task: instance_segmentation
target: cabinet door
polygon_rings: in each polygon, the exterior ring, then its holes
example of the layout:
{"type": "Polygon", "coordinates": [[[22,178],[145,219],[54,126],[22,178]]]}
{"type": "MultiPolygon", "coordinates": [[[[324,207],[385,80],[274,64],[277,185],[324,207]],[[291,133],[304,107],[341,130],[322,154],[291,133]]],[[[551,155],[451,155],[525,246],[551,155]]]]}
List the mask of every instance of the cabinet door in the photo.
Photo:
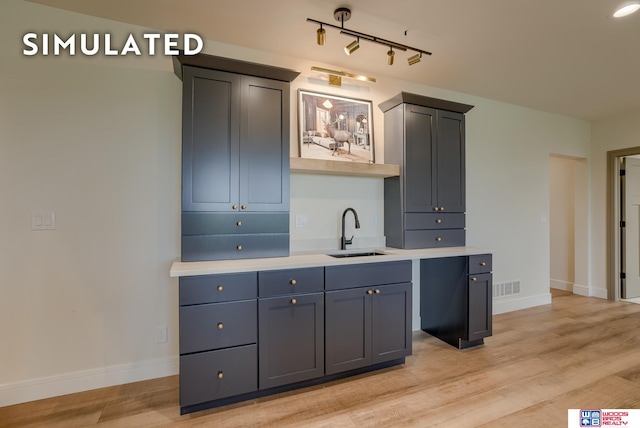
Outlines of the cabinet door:
{"type": "Polygon", "coordinates": [[[488,273],[469,275],[468,292],[468,341],[472,341],[481,339],[492,335],[492,275],[488,273]]]}
{"type": "Polygon", "coordinates": [[[412,331],[411,327],[412,319],[412,289],[411,283],[375,287],[372,299],[372,364],[379,363],[404,357],[412,353],[412,331]]]}
{"type": "Polygon", "coordinates": [[[233,205],[238,205],[239,186],[238,177],[240,98],[240,76],[234,74],[185,66],[183,74],[183,134],[182,185],[182,211],[233,211],[233,205]]]}
{"type": "Polygon", "coordinates": [[[346,290],[327,292],[325,296],[326,304],[326,374],[329,375],[363,367],[371,364],[371,297],[372,290],[368,288],[356,288],[346,290]]]}
{"type": "Polygon", "coordinates": [[[242,98],[240,132],[240,208],[247,211],[289,211],[289,83],[252,77],[242,76],[242,98]]]}
{"type": "Polygon", "coordinates": [[[423,212],[432,211],[437,205],[435,188],[432,184],[432,173],[435,160],[433,156],[435,152],[434,145],[436,141],[435,136],[435,121],[436,111],[430,108],[408,104],[405,107],[405,143],[404,176],[405,212],[423,212]]]}
{"type": "Polygon", "coordinates": [[[435,169],[434,186],[435,198],[440,209],[446,212],[465,212],[465,145],[464,114],[445,111],[438,111],[437,132],[437,148],[435,162],[435,169]]]}
{"type": "Polygon", "coordinates": [[[322,293],[259,299],[258,307],[259,331],[258,335],[259,353],[259,389],[264,389],[320,377],[324,374],[324,297],[322,293]]]}

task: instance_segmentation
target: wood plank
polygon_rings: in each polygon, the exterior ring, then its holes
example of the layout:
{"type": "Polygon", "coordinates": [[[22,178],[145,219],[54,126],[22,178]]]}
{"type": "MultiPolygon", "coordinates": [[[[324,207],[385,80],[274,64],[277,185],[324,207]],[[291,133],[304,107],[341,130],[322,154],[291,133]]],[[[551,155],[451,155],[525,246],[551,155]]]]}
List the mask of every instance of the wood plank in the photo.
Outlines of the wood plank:
{"type": "Polygon", "coordinates": [[[494,336],[487,338],[484,346],[460,351],[423,332],[414,332],[413,353],[404,365],[312,387],[182,416],[179,412],[177,376],[118,386],[0,408],[0,424],[4,427],[47,426],[167,426],[190,427],[211,425],[229,427],[252,426],[358,427],[363,426],[516,426],[520,427],[565,426],[568,408],[640,408],[640,334],[640,305],[572,295],[554,297],[552,304],[494,316],[494,336]]]}
{"type": "Polygon", "coordinates": [[[400,170],[399,165],[389,164],[373,164],[358,162],[350,162],[294,157],[290,158],[290,172],[295,173],[299,173],[329,175],[356,176],[385,178],[390,177],[399,176],[400,170]]]}

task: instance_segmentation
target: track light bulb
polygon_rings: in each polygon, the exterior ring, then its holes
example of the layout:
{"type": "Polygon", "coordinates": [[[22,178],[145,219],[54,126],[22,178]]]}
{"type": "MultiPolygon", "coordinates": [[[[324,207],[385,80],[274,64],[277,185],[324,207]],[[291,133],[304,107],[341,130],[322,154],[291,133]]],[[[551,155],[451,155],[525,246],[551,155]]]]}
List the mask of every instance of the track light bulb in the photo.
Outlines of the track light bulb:
{"type": "Polygon", "coordinates": [[[394,52],[391,47],[390,49],[387,53],[387,64],[389,65],[393,65],[395,52],[394,52]]]}
{"type": "Polygon", "coordinates": [[[321,26],[317,31],[317,44],[322,46],[323,45],[325,44],[326,40],[326,30],[321,26]]]}
{"type": "Polygon", "coordinates": [[[344,48],[345,52],[347,55],[351,55],[354,52],[359,48],[359,40],[354,40],[353,42],[348,45],[344,48]]]}
{"type": "Polygon", "coordinates": [[[407,59],[409,65],[413,65],[419,62],[420,62],[422,54],[420,53],[418,53],[412,56],[407,59]]]}

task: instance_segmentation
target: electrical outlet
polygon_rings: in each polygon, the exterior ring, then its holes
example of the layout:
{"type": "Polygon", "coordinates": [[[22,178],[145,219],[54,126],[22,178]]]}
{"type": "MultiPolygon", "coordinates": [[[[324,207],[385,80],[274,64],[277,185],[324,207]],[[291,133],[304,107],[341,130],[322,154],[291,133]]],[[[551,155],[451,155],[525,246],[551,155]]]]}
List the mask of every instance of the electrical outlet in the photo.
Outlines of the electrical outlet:
{"type": "Polygon", "coordinates": [[[168,340],[168,327],[164,326],[162,326],[157,328],[156,337],[156,343],[166,343],[168,340]]]}

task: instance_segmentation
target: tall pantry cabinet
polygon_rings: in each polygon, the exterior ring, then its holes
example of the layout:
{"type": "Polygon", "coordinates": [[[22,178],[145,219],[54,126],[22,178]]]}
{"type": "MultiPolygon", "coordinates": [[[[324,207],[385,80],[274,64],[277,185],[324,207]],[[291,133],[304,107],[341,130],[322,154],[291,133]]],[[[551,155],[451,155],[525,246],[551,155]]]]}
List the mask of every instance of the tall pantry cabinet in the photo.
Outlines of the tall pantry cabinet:
{"type": "Polygon", "coordinates": [[[294,71],[206,55],[187,56],[179,55],[174,62],[176,73],[183,81],[182,215],[182,261],[216,260],[284,256],[289,255],[289,149],[290,107],[289,84],[298,74],[294,71]]]}
{"type": "Polygon", "coordinates": [[[385,162],[401,165],[400,177],[385,178],[384,188],[385,196],[385,234],[388,246],[406,249],[465,246],[465,120],[464,113],[468,112],[473,106],[403,92],[380,105],[385,117],[385,162]]]}

